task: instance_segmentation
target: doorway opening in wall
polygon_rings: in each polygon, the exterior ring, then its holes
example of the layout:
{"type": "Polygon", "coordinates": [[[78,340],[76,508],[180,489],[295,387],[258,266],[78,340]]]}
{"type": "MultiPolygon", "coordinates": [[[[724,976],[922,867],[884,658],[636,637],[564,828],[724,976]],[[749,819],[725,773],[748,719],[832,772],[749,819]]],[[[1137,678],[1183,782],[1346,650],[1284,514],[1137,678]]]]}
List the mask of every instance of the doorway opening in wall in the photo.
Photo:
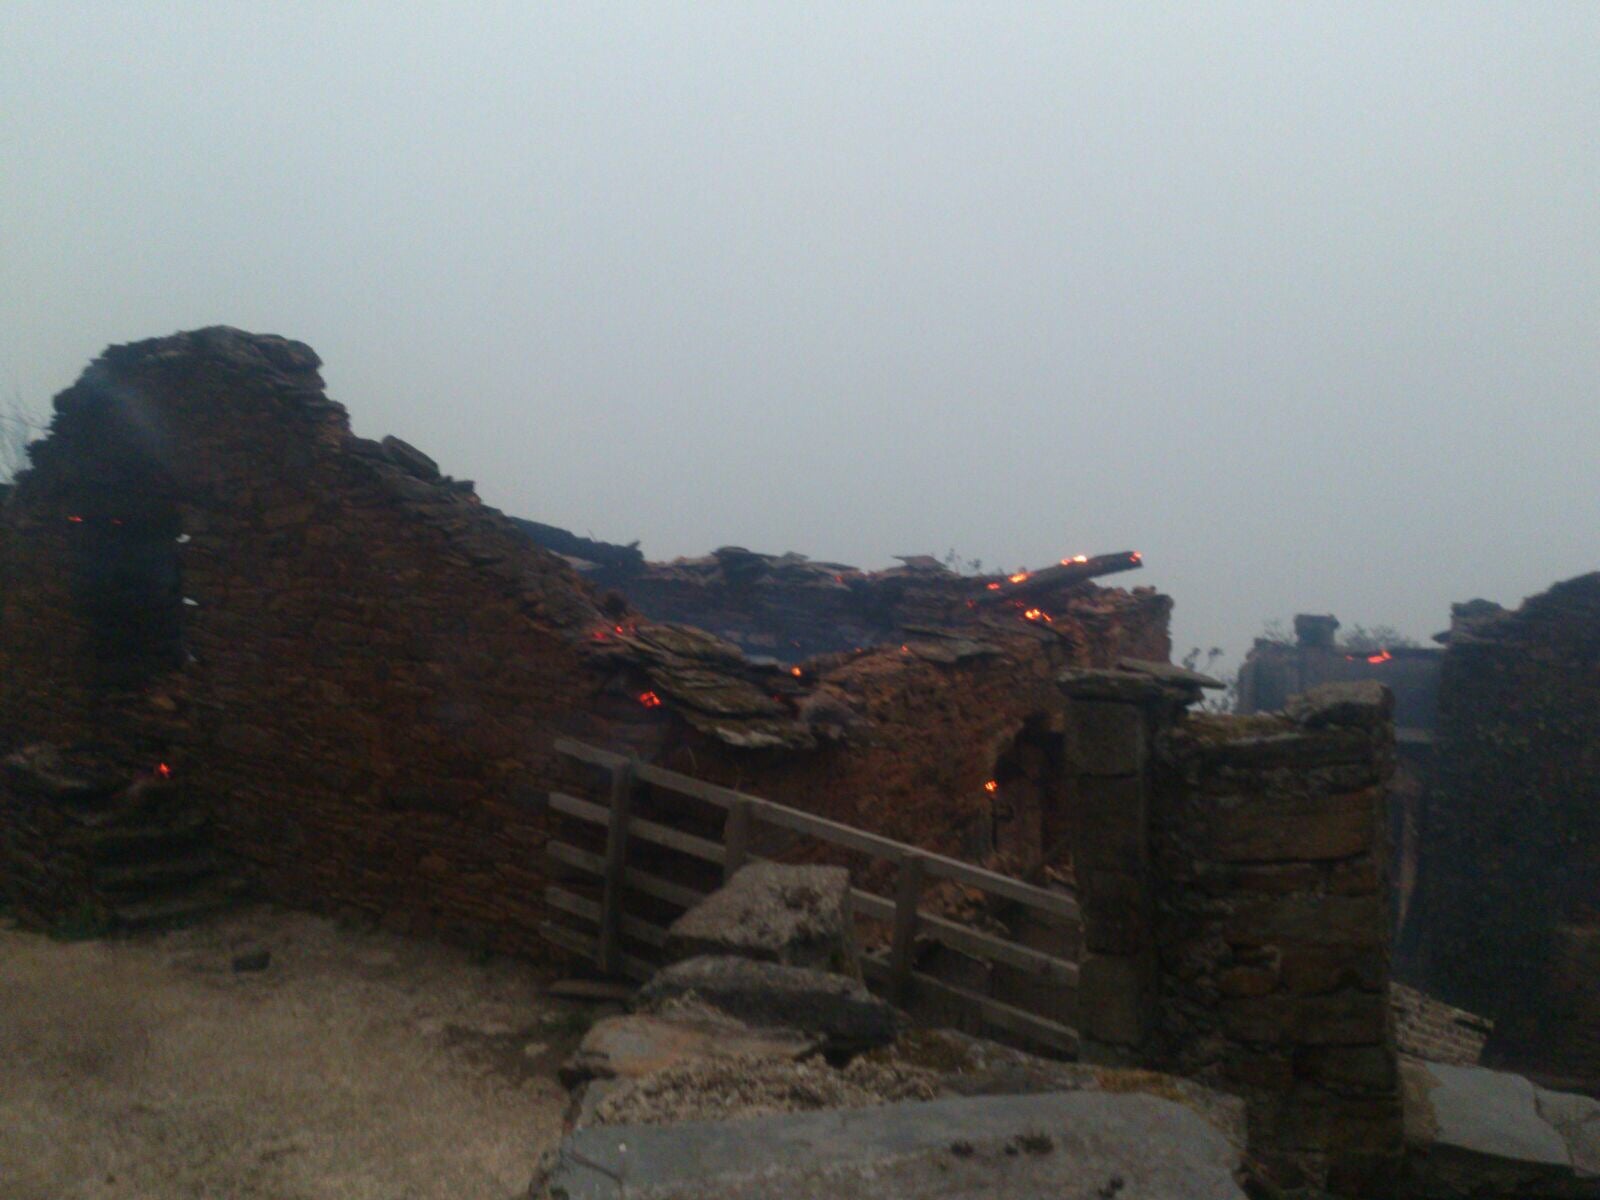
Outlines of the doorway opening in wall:
{"type": "Polygon", "coordinates": [[[1057,857],[1070,870],[1065,784],[1066,779],[1064,735],[1051,730],[1049,718],[1039,713],[1029,718],[1010,745],[997,757],[992,773],[993,848],[1020,877],[1034,878],[1057,857]]]}
{"type": "Polygon", "coordinates": [[[125,485],[76,489],[66,511],[72,547],[73,592],[88,633],[88,648],[96,683],[107,689],[138,689],[156,675],[178,668],[183,663],[183,607],[178,540],[182,532],[178,509],[158,490],[125,485]]]}

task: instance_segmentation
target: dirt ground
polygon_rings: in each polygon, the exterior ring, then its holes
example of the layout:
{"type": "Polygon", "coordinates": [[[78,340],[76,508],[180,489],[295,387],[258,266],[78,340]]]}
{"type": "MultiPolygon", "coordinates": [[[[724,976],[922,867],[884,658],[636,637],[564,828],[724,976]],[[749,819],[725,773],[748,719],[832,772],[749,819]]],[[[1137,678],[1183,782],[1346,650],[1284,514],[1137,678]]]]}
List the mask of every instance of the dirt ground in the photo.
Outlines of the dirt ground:
{"type": "Polygon", "coordinates": [[[506,1200],[523,1195],[539,1152],[558,1137],[564,1095],[554,1073],[592,1014],[540,994],[550,976],[518,962],[477,960],[467,952],[259,906],[185,930],[124,940],[60,943],[0,921],[0,1195],[9,1200],[506,1200]],[[271,950],[270,965],[258,972],[235,972],[233,958],[256,947],[271,950]]]}

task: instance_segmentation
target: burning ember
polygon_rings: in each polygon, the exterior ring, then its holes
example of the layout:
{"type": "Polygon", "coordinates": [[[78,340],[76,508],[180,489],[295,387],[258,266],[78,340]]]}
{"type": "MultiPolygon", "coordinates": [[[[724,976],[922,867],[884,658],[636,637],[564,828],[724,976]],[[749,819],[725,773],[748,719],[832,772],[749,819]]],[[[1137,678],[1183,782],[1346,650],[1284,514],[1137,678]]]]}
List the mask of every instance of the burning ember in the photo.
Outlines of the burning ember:
{"type": "Polygon", "coordinates": [[[164,779],[173,777],[173,769],[167,764],[163,762],[157,765],[155,769],[155,774],[159,777],[164,779]]]}
{"type": "Polygon", "coordinates": [[[1002,585],[997,582],[991,582],[986,585],[987,590],[996,591],[1000,590],[1002,585]]]}
{"type": "Polygon", "coordinates": [[[67,517],[68,522],[78,524],[84,523],[84,517],[76,515],[71,515],[67,517]]]}
{"type": "Polygon", "coordinates": [[[1023,570],[1008,577],[1009,582],[1015,584],[1023,582],[1029,578],[1031,573],[1025,570],[1023,570]]]}
{"type": "MultiPolygon", "coordinates": [[[[1386,648],[1382,648],[1378,653],[1372,654],[1365,656],[1365,661],[1371,664],[1379,664],[1390,661],[1395,657],[1386,648]]],[[[1346,661],[1356,661],[1357,655],[1346,655],[1345,656],[1346,661]]]]}
{"type": "Polygon", "coordinates": [[[998,781],[992,779],[985,782],[983,786],[985,791],[992,794],[998,792],[998,781]]]}
{"type": "Polygon", "coordinates": [[[1038,608],[1029,608],[1022,613],[1025,619],[1036,622],[1041,621],[1048,623],[1052,622],[1053,618],[1049,614],[1038,608]]]}
{"type": "Polygon", "coordinates": [[[1068,558],[1064,558],[1060,560],[1060,565],[1066,566],[1076,564],[1086,563],[1089,559],[1084,555],[1079,555],[1068,558]]]}
{"type": "Polygon", "coordinates": [[[646,691],[639,694],[637,698],[640,704],[647,709],[652,709],[660,707],[663,702],[657,693],[653,691],[646,691]]]}
{"type": "Polygon", "coordinates": [[[799,666],[795,666],[790,669],[791,675],[797,678],[802,678],[804,673],[803,669],[799,666]]]}

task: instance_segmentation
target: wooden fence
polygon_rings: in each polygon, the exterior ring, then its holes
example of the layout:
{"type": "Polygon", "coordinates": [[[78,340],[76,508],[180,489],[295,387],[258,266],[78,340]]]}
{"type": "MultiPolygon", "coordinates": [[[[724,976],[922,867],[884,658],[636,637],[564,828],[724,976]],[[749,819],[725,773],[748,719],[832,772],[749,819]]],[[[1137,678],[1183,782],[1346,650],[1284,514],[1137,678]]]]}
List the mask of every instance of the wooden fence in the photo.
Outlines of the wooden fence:
{"type": "Polygon", "coordinates": [[[599,879],[598,899],[553,884],[545,893],[549,907],[594,927],[593,934],[550,921],[541,930],[552,943],[589,958],[606,973],[647,978],[658,964],[627,952],[625,941],[660,949],[666,941],[666,926],[624,903],[629,891],[683,910],[695,905],[708,893],[629,863],[629,845],[644,842],[721,868],[723,880],[758,857],[751,852],[752,837],[760,825],[813,839],[895,865],[894,898],[853,887],[852,900],[856,915],[886,924],[890,932],[887,952],[861,956],[865,980],[899,1006],[919,997],[952,1005],[987,1025],[1068,1054],[1077,1052],[1077,1029],[1055,1017],[1075,1004],[1079,969],[1073,961],[920,909],[923,887],[935,880],[951,880],[1054,924],[1077,929],[1082,923],[1074,897],[801,811],[564,738],[555,745],[559,753],[606,770],[610,782],[605,804],[557,792],[550,795],[551,808],[562,816],[602,827],[605,839],[603,854],[558,840],[548,843],[547,854],[561,866],[599,879]],[[931,941],[987,965],[1008,967],[1063,999],[1054,1016],[1042,1015],[917,970],[918,941],[931,941]],[[641,785],[700,801],[723,811],[721,839],[706,838],[633,813],[641,785]]]}

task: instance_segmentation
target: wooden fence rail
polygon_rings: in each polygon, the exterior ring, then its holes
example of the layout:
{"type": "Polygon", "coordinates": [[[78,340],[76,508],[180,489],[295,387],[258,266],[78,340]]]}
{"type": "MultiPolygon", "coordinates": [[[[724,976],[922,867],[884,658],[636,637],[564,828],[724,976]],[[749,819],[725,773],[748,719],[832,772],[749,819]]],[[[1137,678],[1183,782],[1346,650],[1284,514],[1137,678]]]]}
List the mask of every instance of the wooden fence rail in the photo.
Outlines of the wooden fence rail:
{"type": "Polygon", "coordinates": [[[605,769],[611,778],[606,805],[558,792],[549,797],[553,812],[603,828],[606,839],[603,856],[557,840],[546,846],[550,857],[568,868],[598,877],[600,900],[552,884],[545,896],[551,908],[596,927],[593,937],[565,925],[547,921],[542,931],[554,944],[592,959],[605,972],[644,978],[656,970],[653,963],[625,952],[625,938],[659,949],[665,942],[665,927],[624,908],[624,892],[631,891],[685,910],[708,894],[628,863],[629,844],[634,841],[659,846],[720,868],[724,880],[746,862],[763,861],[750,851],[754,829],[763,824],[895,864],[897,885],[892,899],[853,887],[853,909],[864,918],[885,923],[890,929],[888,956],[863,956],[863,975],[893,1002],[904,1006],[914,994],[936,998],[978,1015],[985,1023],[1069,1054],[1077,1050],[1077,1032],[1068,1024],[947,982],[914,968],[919,936],[988,964],[1001,964],[1075,999],[1079,971],[1075,962],[922,910],[918,903],[929,880],[948,879],[1042,915],[1056,925],[1078,926],[1081,918],[1074,898],[971,864],[565,738],[554,747],[561,754],[605,769]],[[635,814],[633,800],[641,784],[698,800],[725,811],[721,840],[705,838],[635,814]]]}

